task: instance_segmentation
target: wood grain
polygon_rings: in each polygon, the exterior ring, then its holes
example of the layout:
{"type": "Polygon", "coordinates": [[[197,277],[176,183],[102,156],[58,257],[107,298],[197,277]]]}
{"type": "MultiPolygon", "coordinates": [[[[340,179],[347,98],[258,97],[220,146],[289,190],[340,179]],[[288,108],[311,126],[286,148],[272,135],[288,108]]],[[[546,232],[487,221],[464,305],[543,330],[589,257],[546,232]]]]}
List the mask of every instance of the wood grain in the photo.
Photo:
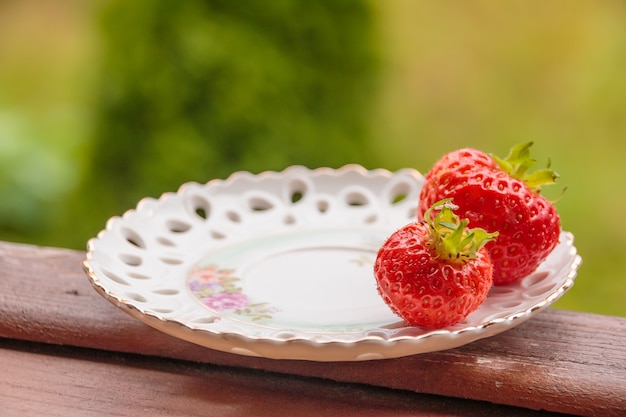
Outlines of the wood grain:
{"type": "Polygon", "coordinates": [[[0,337],[133,353],[328,379],[343,382],[358,383],[417,392],[478,400],[533,409],[590,416],[622,416],[626,414],[626,319],[622,318],[554,310],[543,312],[527,322],[502,334],[451,350],[382,361],[326,363],[276,360],[239,356],[203,348],[163,334],[131,318],[100,297],[91,287],[82,269],[83,252],[0,242],[0,337]]]}
{"type": "Polygon", "coordinates": [[[166,416],[170,417],[219,416],[300,416],[323,417],[327,416],[392,417],[415,415],[430,417],[457,416],[509,417],[526,416],[548,417],[556,414],[545,412],[529,412],[528,410],[479,402],[386,389],[363,385],[340,383],[311,378],[186,362],[150,357],[65,347],[40,346],[27,342],[0,340],[0,367],[2,374],[0,381],[0,414],[4,417],[39,416],[79,417],[104,416],[166,416]]]}

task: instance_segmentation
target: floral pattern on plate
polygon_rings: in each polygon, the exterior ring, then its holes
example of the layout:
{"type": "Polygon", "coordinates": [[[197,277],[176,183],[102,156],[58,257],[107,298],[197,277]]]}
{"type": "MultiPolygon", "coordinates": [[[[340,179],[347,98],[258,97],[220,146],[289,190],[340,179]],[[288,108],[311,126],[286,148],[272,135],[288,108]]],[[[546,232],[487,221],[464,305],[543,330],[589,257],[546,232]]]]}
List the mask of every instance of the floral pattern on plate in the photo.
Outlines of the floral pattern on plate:
{"type": "Polygon", "coordinates": [[[240,278],[233,275],[234,269],[222,269],[214,263],[206,266],[200,266],[193,269],[189,274],[188,287],[191,292],[204,306],[219,313],[237,316],[256,322],[265,319],[272,319],[272,314],[278,312],[278,309],[265,302],[253,302],[243,291],[240,285],[240,278]]]}

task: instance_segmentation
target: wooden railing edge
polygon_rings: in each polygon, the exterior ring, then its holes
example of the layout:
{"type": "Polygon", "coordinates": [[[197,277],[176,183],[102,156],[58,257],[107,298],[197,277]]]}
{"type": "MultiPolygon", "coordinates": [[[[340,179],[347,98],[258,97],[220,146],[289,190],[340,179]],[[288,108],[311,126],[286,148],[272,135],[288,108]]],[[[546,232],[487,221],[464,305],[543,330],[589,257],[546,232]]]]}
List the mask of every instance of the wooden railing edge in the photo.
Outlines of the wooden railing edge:
{"type": "Polygon", "coordinates": [[[425,393],[480,400],[501,404],[581,415],[622,416],[626,408],[626,318],[557,310],[549,310],[505,333],[455,349],[390,360],[357,362],[322,363],[303,361],[287,361],[248,357],[210,350],[163,334],[124,314],[97,294],[90,285],[82,268],[85,251],[0,241],[0,337],[165,357],[213,364],[239,367],[373,385],[425,393]]]}

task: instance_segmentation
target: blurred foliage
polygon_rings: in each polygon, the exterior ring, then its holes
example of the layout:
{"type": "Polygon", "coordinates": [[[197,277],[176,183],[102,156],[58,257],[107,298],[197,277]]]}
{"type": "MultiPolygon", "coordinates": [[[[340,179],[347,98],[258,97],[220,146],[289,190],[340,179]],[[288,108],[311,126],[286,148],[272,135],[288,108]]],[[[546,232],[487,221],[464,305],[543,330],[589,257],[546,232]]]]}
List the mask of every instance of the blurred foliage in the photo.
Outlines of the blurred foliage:
{"type": "Polygon", "coordinates": [[[365,3],[357,1],[260,1],[234,2],[221,0],[178,2],[138,0],[133,2],[108,1],[102,11],[103,48],[95,100],[95,132],[88,171],[68,209],[67,218],[73,225],[84,212],[98,214],[82,220],[68,244],[75,247],[104,225],[104,218],[124,211],[145,195],[157,196],[166,191],[173,191],[183,182],[192,180],[203,182],[241,170],[254,171],[279,170],[293,164],[313,166],[337,166],[353,160],[367,162],[369,157],[367,120],[371,93],[375,88],[377,55],[372,46],[372,15],[365,3]]]}
{"type": "Polygon", "coordinates": [[[381,50],[385,51],[385,70],[376,137],[386,137],[389,146],[381,147],[387,168],[414,166],[425,172],[442,153],[467,145],[504,156],[513,144],[531,140],[535,142],[532,152],[540,167],[550,161],[560,176],[558,185],[547,187],[544,195],[556,200],[564,229],[574,233],[576,245],[584,260],[573,289],[554,306],[561,308],[591,311],[626,316],[626,263],[622,262],[626,245],[626,225],[619,216],[626,211],[626,166],[626,76],[626,1],[511,1],[504,4],[495,0],[422,2],[400,0],[379,8],[382,33],[381,50]]]}
{"type": "Polygon", "coordinates": [[[2,1],[0,8],[0,239],[41,243],[58,211],[63,209],[60,202],[77,186],[81,168],[80,153],[89,129],[88,113],[80,102],[89,85],[86,68],[92,55],[87,48],[89,43],[89,9],[64,1],[42,2],[26,1],[2,1]]]}
{"type": "Polygon", "coordinates": [[[626,263],[621,263],[626,234],[619,216],[626,208],[626,194],[620,191],[626,177],[623,161],[626,157],[626,77],[626,3],[620,1],[516,0],[503,4],[494,0],[361,2],[355,1],[188,1],[184,2],[100,0],[5,0],[0,8],[0,239],[78,248],[103,227],[107,218],[134,206],[140,198],[175,190],[183,182],[222,178],[237,170],[279,170],[289,165],[337,166],[352,162],[391,169],[411,166],[425,172],[443,153],[466,145],[504,155],[514,143],[531,140],[538,166],[549,162],[560,174],[559,184],[546,190],[548,197],[557,199],[564,229],[572,231],[584,262],[574,287],[555,307],[626,316],[626,263]]]}

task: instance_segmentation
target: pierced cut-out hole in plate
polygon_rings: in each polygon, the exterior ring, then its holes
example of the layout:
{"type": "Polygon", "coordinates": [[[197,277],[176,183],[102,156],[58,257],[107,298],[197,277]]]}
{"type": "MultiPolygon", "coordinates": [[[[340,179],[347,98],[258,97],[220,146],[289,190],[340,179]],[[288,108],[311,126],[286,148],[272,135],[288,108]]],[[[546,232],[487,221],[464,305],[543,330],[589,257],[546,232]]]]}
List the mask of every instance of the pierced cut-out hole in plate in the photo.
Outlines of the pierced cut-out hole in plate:
{"type": "Polygon", "coordinates": [[[131,285],[125,280],[119,276],[119,275],[107,270],[102,270],[103,274],[114,282],[115,282],[122,285],[129,286],[131,285]]]}
{"type": "Polygon", "coordinates": [[[166,264],[173,265],[179,265],[183,263],[184,261],[180,259],[172,257],[160,257],[159,260],[164,263],[166,264]]]}
{"type": "Polygon", "coordinates": [[[166,223],[166,228],[167,226],[168,230],[174,233],[184,233],[190,230],[192,226],[189,223],[178,220],[168,220],[166,223]]]}
{"type": "Polygon", "coordinates": [[[322,214],[326,213],[328,211],[329,207],[329,202],[326,200],[319,200],[316,205],[318,211],[322,214]]]}
{"type": "Polygon", "coordinates": [[[493,286],[489,291],[489,297],[504,296],[508,296],[516,293],[519,291],[514,288],[510,286],[493,286]]]}
{"type": "Polygon", "coordinates": [[[534,286],[542,282],[548,278],[549,277],[549,273],[544,271],[545,272],[536,272],[529,276],[530,277],[525,278],[522,280],[522,284],[527,288],[529,288],[534,286]]]}
{"type": "Polygon", "coordinates": [[[253,197],[249,199],[248,204],[251,210],[255,212],[261,212],[269,210],[274,208],[274,204],[266,198],[260,197],[253,197]]]}
{"type": "Polygon", "coordinates": [[[300,179],[295,179],[289,183],[288,190],[289,194],[290,202],[294,204],[302,200],[308,192],[308,186],[304,180],[300,179]]]}
{"type": "Polygon", "coordinates": [[[191,202],[194,212],[201,220],[206,220],[210,217],[211,207],[208,201],[204,198],[197,195],[191,196],[191,202]]]}
{"type": "Polygon", "coordinates": [[[145,249],[146,247],[144,240],[141,237],[138,233],[133,230],[125,227],[121,229],[121,234],[125,237],[126,241],[132,245],[133,246],[141,249],[145,249]]]}
{"type": "Polygon", "coordinates": [[[213,324],[219,321],[221,317],[215,316],[204,316],[206,317],[202,317],[191,320],[193,323],[202,324],[213,324]]]}
{"type": "Polygon", "coordinates": [[[214,239],[218,239],[219,240],[227,238],[225,237],[227,236],[223,233],[215,230],[211,230],[210,232],[210,236],[214,239]]]}
{"type": "Polygon", "coordinates": [[[347,205],[355,207],[368,205],[369,201],[367,197],[364,193],[356,191],[354,191],[349,193],[346,195],[346,199],[345,201],[347,205]]]}
{"type": "Polygon", "coordinates": [[[164,246],[174,247],[177,246],[176,243],[165,237],[157,237],[156,241],[160,244],[164,246]]]}
{"type": "Polygon", "coordinates": [[[401,193],[397,193],[399,194],[395,194],[392,199],[391,202],[392,205],[398,204],[402,202],[407,199],[407,194],[401,193]]]}
{"type": "Polygon", "coordinates": [[[513,309],[519,307],[522,303],[521,301],[509,301],[507,302],[497,303],[493,306],[499,309],[508,309],[506,310],[513,309]]]}
{"type": "Polygon", "coordinates": [[[399,204],[405,201],[410,193],[415,188],[414,185],[407,183],[409,182],[399,182],[393,186],[390,192],[390,203],[393,205],[399,204]]]}
{"type": "Polygon", "coordinates": [[[235,223],[240,223],[241,221],[241,215],[234,211],[230,210],[226,212],[226,217],[231,221],[235,223]]]}
{"type": "Polygon", "coordinates": [[[135,267],[136,266],[140,266],[142,263],[142,259],[138,256],[133,255],[129,254],[120,254],[119,257],[122,262],[127,265],[135,267]]]}
{"type": "Polygon", "coordinates": [[[208,214],[206,210],[202,208],[199,207],[194,210],[195,214],[203,220],[205,220],[208,218],[208,214]]]}
{"type": "Polygon", "coordinates": [[[543,285],[536,287],[530,288],[526,294],[527,296],[532,297],[537,297],[542,296],[549,293],[554,289],[555,285],[554,283],[548,283],[550,284],[543,285]]]}
{"type": "Polygon", "coordinates": [[[373,213],[369,215],[364,219],[364,223],[368,224],[375,223],[378,219],[378,217],[376,213],[373,213]]]}
{"type": "Polygon", "coordinates": [[[292,203],[296,203],[301,200],[304,196],[304,194],[302,192],[296,191],[291,194],[291,199],[290,199],[292,203]]]}
{"type": "Polygon", "coordinates": [[[131,299],[137,302],[141,303],[145,303],[148,301],[143,295],[136,293],[126,293],[126,296],[131,299]]]}
{"type": "Polygon", "coordinates": [[[151,279],[151,277],[147,275],[140,273],[132,271],[130,271],[126,273],[126,277],[127,276],[131,278],[141,280],[146,280],[151,279]]]}
{"type": "Polygon", "coordinates": [[[157,313],[165,314],[169,314],[173,312],[174,310],[166,308],[154,308],[153,311],[157,313]]]}
{"type": "Polygon", "coordinates": [[[162,295],[178,295],[180,292],[181,291],[177,289],[166,288],[162,289],[153,290],[152,293],[162,295]]]}

